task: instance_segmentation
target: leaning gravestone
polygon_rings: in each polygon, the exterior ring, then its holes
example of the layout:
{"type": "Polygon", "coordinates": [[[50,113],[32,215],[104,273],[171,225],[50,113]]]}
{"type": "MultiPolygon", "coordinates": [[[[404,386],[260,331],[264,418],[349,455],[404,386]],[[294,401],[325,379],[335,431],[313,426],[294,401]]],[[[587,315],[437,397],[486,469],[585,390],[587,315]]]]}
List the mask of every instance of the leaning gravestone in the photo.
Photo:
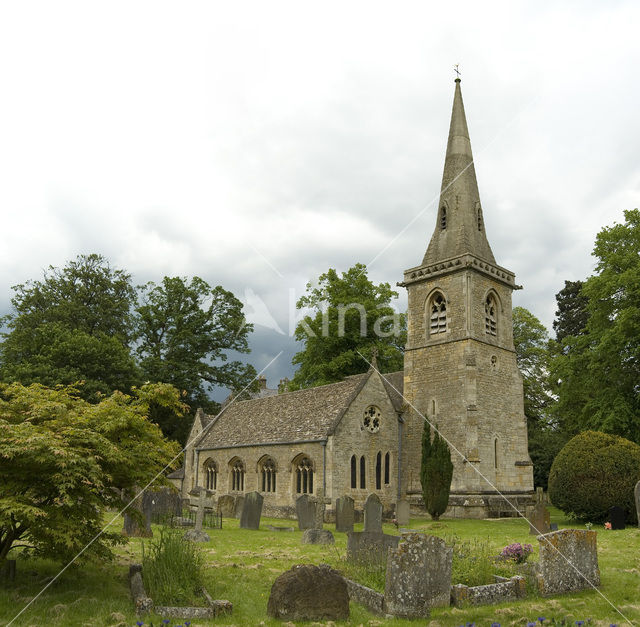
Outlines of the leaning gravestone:
{"type": "Polygon", "coordinates": [[[397,549],[389,551],[387,563],[384,603],[386,612],[395,616],[407,618],[428,617],[430,607],[448,606],[450,602],[452,563],[453,548],[447,547],[443,539],[425,534],[411,532],[402,535],[402,539],[397,549]]]}
{"type": "Polygon", "coordinates": [[[364,507],[364,532],[373,532],[382,533],[382,520],[383,506],[378,496],[372,493],[366,499],[364,507]]]}
{"type": "Polygon", "coordinates": [[[399,526],[405,526],[409,524],[410,518],[410,509],[409,502],[405,499],[400,499],[396,506],[396,524],[399,526]]]}
{"type": "Polygon", "coordinates": [[[153,537],[151,526],[152,507],[150,501],[144,501],[143,495],[138,494],[138,490],[134,487],[133,492],[123,491],[123,497],[127,502],[131,499],[131,503],[128,508],[130,510],[135,510],[138,515],[132,515],[125,511],[123,517],[124,521],[122,534],[129,537],[153,537]]]}
{"type": "Polygon", "coordinates": [[[235,499],[233,517],[240,520],[244,506],[244,502],[245,498],[243,495],[238,495],[235,499]]]}
{"type": "Polygon", "coordinates": [[[354,499],[347,495],[337,498],[336,500],[335,509],[336,515],[336,532],[352,532],[354,527],[354,499]]]}
{"type": "Polygon", "coordinates": [[[258,492],[254,491],[246,495],[240,519],[240,528],[256,530],[259,529],[261,515],[264,497],[258,492]]]}
{"type": "Polygon", "coordinates": [[[278,577],[272,586],[267,608],[268,615],[283,621],[332,621],[345,620],[349,618],[349,599],[346,581],[339,572],[324,564],[318,566],[307,564],[294,566],[278,577]]]}
{"type": "Polygon", "coordinates": [[[380,532],[349,532],[347,535],[347,560],[350,562],[373,565],[383,563],[387,557],[388,550],[397,548],[400,538],[399,536],[385,534],[380,532]]]}
{"type": "Polygon", "coordinates": [[[545,596],[600,586],[600,577],[597,554],[596,532],[591,530],[564,529],[538,536],[540,548],[539,552],[538,585],[541,594],[545,596]]]}
{"type": "Polygon", "coordinates": [[[197,508],[195,524],[194,528],[187,531],[184,536],[185,539],[197,542],[209,542],[210,538],[208,534],[202,530],[203,525],[205,509],[209,504],[209,499],[213,493],[200,486],[196,486],[189,494],[193,497],[195,497],[195,504],[197,508]]]}
{"type": "Polygon", "coordinates": [[[635,497],[635,503],[638,521],[638,525],[640,528],[640,481],[638,481],[635,487],[634,493],[635,497]]]}
{"type": "Polygon", "coordinates": [[[230,518],[234,517],[235,511],[235,497],[231,495],[224,495],[219,497],[217,504],[217,510],[219,515],[226,518],[230,518]]]}
{"type": "Polygon", "coordinates": [[[307,494],[304,494],[296,499],[296,511],[298,522],[298,526],[299,530],[313,529],[315,521],[315,513],[316,509],[315,504],[307,494]]]}
{"type": "Polygon", "coordinates": [[[626,518],[624,509],[618,506],[612,506],[609,511],[609,521],[611,524],[611,530],[621,530],[625,529],[625,518],[626,518]]]}

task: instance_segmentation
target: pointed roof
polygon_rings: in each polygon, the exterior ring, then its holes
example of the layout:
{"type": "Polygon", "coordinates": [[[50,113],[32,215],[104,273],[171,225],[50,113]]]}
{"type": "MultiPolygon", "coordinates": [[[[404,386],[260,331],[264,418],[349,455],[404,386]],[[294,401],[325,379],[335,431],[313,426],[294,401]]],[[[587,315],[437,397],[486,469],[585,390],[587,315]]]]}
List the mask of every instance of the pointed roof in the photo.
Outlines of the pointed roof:
{"type": "Polygon", "coordinates": [[[496,262],[486,237],[469,135],[460,86],[460,78],[455,81],[455,89],[449,133],[436,226],[423,260],[423,265],[431,264],[469,253],[491,263],[496,262]]]}
{"type": "MultiPolygon", "coordinates": [[[[214,449],[265,444],[322,441],[332,434],[342,417],[374,371],[370,369],[367,373],[349,376],[341,382],[250,400],[231,403],[216,416],[201,438],[195,443],[196,449],[214,449]]],[[[395,408],[400,409],[402,400],[403,371],[380,376],[395,408]]]]}

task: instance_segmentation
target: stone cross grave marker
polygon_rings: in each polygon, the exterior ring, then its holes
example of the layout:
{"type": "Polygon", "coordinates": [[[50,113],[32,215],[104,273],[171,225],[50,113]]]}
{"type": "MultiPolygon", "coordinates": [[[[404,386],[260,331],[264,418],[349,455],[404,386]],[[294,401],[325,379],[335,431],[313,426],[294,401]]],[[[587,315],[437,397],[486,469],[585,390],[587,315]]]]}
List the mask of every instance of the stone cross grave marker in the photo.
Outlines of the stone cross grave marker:
{"type": "Polygon", "coordinates": [[[296,499],[296,511],[298,522],[298,528],[303,531],[307,529],[313,528],[315,517],[315,505],[311,500],[308,494],[304,494],[296,499]]]}
{"type": "Polygon", "coordinates": [[[396,523],[399,527],[408,525],[410,520],[410,509],[409,502],[405,499],[400,499],[396,506],[396,523]]]}
{"type": "Polygon", "coordinates": [[[336,532],[352,532],[354,528],[355,513],[354,508],[354,499],[347,495],[345,495],[336,499],[336,532]]]}
{"type": "Polygon", "coordinates": [[[258,530],[259,528],[260,521],[264,498],[259,492],[253,491],[246,495],[240,519],[240,528],[258,530]]]}
{"type": "Polygon", "coordinates": [[[638,521],[638,525],[640,528],[640,481],[638,481],[635,487],[634,493],[635,497],[635,503],[638,521]]]}
{"type": "Polygon", "coordinates": [[[204,520],[205,508],[209,504],[209,500],[213,493],[198,485],[188,493],[195,499],[190,499],[190,503],[196,505],[196,518],[194,528],[186,532],[184,537],[189,540],[200,542],[207,542],[211,539],[206,532],[202,530],[204,520]]]}
{"type": "Polygon", "coordinates": [[[388,554],[384,600],[386,612],[395,616],[410,618],[428,617],[430,607],[449,606],[450,598],[453,548],[446,547],[444,539],[420,533],[403,533],[401,541],[396,549],[390,549],[388,554]]]}
{"type": "Polygon", "coordinates": [[[382,517],[383,507],[379,497],[373,493],[366,498],[364,509],[364,531],[382,533],[382,517]]]}
{"type": "Polygon", "coordinates": [[[624,509],[618,506],[612,506],[609,511],[609,520],[611,524],[611,530],[621,530],[625,529],[625,518],[626,518],[624,509]]]}

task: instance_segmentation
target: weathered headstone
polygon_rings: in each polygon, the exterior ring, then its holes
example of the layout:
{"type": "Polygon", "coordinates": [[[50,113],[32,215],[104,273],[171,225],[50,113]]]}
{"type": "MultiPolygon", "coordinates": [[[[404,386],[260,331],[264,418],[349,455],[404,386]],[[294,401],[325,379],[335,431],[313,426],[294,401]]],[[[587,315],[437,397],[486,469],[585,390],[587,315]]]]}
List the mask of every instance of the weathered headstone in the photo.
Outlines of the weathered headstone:
{"type": "Polygon", "coordinates": [[[625,518],[626,518],[624,509],[618,506],[612,506],[609,511],[609,521],[611,524],[611,530],[621,530],[625,529],[625,518]]]}
{"type": "Polygon", "coordinates": [[[529,509],[527,518],[530,526],[529,535],[540,535],[548,533],[550,530],[550,513],[543,501],[538,501],[534,506],[529,509]]]}
{"type": "Polygon", "coordinates": [[[143,511],[149,511],[153,522],[160,522],[180,516],[182,512],[182,501],[178,492],[172,488],[164,488],[157,490],[145,490],[143,496],[143,511]]]}
{"type": "Polygon", "coordinates": [[[244,507],[245,496],[239,495],[233,498],[235,498],[233,517],[239,520],[241,518],[244,507]]]}
{"type": "Polygon", "coordinates": [[[383,507],[379,498],[376,494],[372,493],[366,499],[364,507],[364,532],[373,532],[382,533],[382,519],[383,507]]]}
{"type": "Polygon", "coordinates": [[[346,581],[339,572],[324,564],[318,566],[306,564],[294,566],[278,577],[272,586],[267,608],[268,615],[283,621],[310,621],[345,620],[349,618],[349,599],[346,581]]]}
{"type": "Polygon", "coordinates": [[[203,525],[205,509],[210,503],[210,498],[213,493],[200,486],[196,486],[189,494],[194,498],[192,502],[197,506],[196,517],[194,528],[187,531],[184,535],[185,539],[197,542],[209,542],[210,538],[208,534],[202,530],[203,525]]]}
{"type": "Polygon", "coordinates": [[[259,529],[261,515],[264,497],[258,492],[254,491],[245,496],[244,503],[240,520],[240,528],[256,530],[259,529]]]}
{"type": "Polygon", "coordinates": [[[385,611],[395,616],[409,618],[428,617],[430,607],[449,606],[450,600],[452,561],[453,549],[446,546],[443,539],[425,534],[409,532],[402,535],[402,540],[397,549],[389,551],[387,563],[385,593],[385,611]]]}
{"type": "Polygon", "coordinates": [[[315,520],[315,504],[307,494],[304,494],[296,499],[296,511],[298,522],[298,526],[299,530],[304,530],[313,528],[315,520]]]}
{"type": "Polygon", "coordinates": [[[636,509],[638,521],[638,525],[640,528],[640,482],[639,480],[636,484],[634,492],[636,509]]]}
{"type": "Polygon", "coordinates": [[[152,510],[150,502],[144,502],[143,495],[137,493],[139,489],[135,488],[130,492],[123,492],[123,499],[127,502],[131,501],[127,511],[125,511],[123,517],[124,521],[122,534],[131,537],[152,537],[153,533],[151,527],[151,518],[152,510]],[[128,513],[134,509],[137,515],[128,513]]]}
{"type": "Polygon", "coordinates": [[[600,585],[600,577],[597,554],[596,532],[591,530],[565,529],[538,536],[540,548],[539,553],[538,585],[541,595],[551,595],[583,589],[589,589],[600,585]]]}
{"type": "Polygon", "coordinates": [[[234,517],[235,513],[235,509],[236,501],[235,497],[231,495],[223,495],[219,497],[217,504],[217,510],[219,515],[226,518],[230,518],[234,517]]]}
{"type": "Polygon", "coordinates": [[[325,498],[324,491],[321,487],[317,491],[316,496],[311,499],[314,505],[314,514],[313,529],[323,529],[324,519],[326,507],[332,500],[325,498]]]}
{"type": "Polygon", "coordinates": [[[355,562],[367,564],[375,564],[384,563],[387,557],[388,548],[396,548],[400,540],[399,536],[390,535],[378,532],[349,532],[347,535],[347,560],[351,562],[355,562]]]}
{"type": "Polygon", "coordinates": [[[405,526],[409,524],[410,518],[410,509],[409,502],[405,499],[400,499],[396,506],[396,524],[399,526],[405,526]]]}
{"type": "Polygon", "coordinates": [[[335,508],[336,524],[336,532],[349,532],[353,531],[354,525],[354,499],[347,495],[337,498],[336,501],[335,508]]]}
{"type": "Polygon", "coordinates": [[[335,544],[335,540],[333,534],[329,530],[323,529],[314,528],[310,529],[306,529],[303,534],[302,539],[302,544],[335,544]]]}

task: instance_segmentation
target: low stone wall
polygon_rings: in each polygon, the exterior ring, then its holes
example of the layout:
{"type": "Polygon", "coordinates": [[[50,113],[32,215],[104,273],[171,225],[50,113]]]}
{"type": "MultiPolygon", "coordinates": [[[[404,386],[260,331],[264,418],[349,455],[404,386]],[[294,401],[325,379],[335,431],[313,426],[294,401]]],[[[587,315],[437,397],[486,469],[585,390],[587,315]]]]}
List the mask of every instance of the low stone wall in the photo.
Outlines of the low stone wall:
{"type": "Polygon", "coordinates": [[[451,587],[451,605],[455,606],[468,605],[484,605],[495,604],[507,601],[512,601],[526,597],[526,580],[520,576],[515,576],[510,579],[501,581],[497,583],[480,586],[469,587],[462,584],[458,584],[451,587]]]}
{"type": "Polygon", "coordinates": [[[349,600],[357,603],[363,606],[373,613],[380,615],[384,615],[384,595],[372,589],[348,579],[344,578],[347,584],[349,600]]]}

